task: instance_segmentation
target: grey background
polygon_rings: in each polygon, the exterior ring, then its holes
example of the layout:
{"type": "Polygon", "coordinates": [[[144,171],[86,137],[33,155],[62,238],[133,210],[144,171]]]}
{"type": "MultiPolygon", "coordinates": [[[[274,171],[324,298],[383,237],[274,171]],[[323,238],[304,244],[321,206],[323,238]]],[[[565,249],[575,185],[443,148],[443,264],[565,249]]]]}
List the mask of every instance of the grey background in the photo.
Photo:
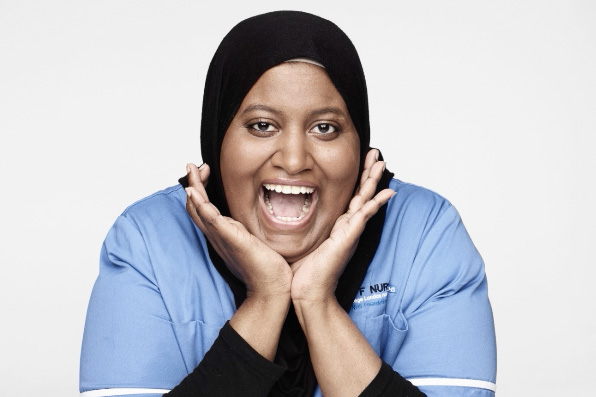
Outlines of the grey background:
{"type": "Polygon", "coordinates": [[[380,147],[397,178],[433,189],[454,202],[485,261],[498,338],[498,395],[505,396],[589,395],[596,363],[593,247],[596,235],[595,143],[596,121],[596,2],[572,0],[366,2],[312,1],[253,1],[244,3],[173,1],[22,1],[0,0],[0,268],[0,375],[3,395],[75,396],[78,391],[78,362],[87,302],[98,270],[98,255],[104,237],[116,217],[129,204],[153,192],[176,183],[187,162],[200,163],[199,132],[202,87],[208,63],[222,37],[238,21],[258,13],[278,9],[298,9],[313,12],[336,22],[353,40],[360,53],[369,85],[373,145],[380,147]]]}

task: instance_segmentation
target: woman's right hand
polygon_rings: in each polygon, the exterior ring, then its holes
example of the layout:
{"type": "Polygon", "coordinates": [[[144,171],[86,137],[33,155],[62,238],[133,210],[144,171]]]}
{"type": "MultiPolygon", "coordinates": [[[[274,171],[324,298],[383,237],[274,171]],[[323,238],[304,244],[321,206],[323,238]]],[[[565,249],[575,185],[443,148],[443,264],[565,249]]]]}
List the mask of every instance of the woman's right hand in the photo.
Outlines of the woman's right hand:
{"type": "Polygon", "coordinates": [[[193,164],[188,164],[187,169],[189,185],[186,189],[187,195],[186,209],[194,222],[201,230],[232,273],[247,286],[247,296],[255,295],[267,298],[282,294],[290,294],[293,272],[283,257],[269,247],[253,235],[240,223],[229,217],[222,216],[219,210],[210,202],[205,189],[210,173],[210,167],[204,163],[199,169],[193,164]]]}

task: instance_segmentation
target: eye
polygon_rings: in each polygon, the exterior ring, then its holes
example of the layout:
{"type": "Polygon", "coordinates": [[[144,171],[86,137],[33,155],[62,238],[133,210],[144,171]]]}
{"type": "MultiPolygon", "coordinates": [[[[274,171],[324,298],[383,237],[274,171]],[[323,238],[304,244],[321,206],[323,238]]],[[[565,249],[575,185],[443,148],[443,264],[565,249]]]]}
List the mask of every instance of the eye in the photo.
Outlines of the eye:
{"type": "Polygon", "coordinates": [[[313,127],[311,131],[312,131],[318,134],[324,134],[322,135],[329,134],[340,131],[339,130],[339,129],[332,125],[328,123],[320,123],[313,127]]]}
{"type": "Polygon", "coordinates": [[[277,130],[272,124],[264,121],[260,121],[255,123],[249,124],[248,123],[247,128],[256,132],[260,135],[264,135],[276,132],[277,130]]]}

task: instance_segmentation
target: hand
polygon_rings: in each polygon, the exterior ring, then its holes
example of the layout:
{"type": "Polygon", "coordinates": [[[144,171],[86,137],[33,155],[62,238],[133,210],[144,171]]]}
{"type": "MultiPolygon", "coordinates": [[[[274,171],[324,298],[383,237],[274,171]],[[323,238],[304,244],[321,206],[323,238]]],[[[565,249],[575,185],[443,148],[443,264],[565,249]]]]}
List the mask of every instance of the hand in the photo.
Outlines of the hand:
{"type": "Polygon", "coordinates": [[[199,170],[193,163],[187,166],[189,186],[186,190],[187,194],[186,208],[193,221],[201,230],[232,273],[247,286],[247,296],[255,296],[270,297],[281,294],[289,294],[293,273],[284,258],[250,233],[242,224],[228,217],[222,216],[220,212],[209,200],[205,188],[211,171],[207,164],[203,164],[199,170]]]}
{"type": "Polygon", "coordinates": [[[335,300],[335,290],[339,278],[356,248],[367,221],[396,193],[390,189],[385,189],[374,196],[376,189],[385,168],[385,163],[378,160],[378,151],[374,149],[367,153],[359,186],[356,193],[349,203],[348,211],[337,219],[328,239],[309,255],[294,263],[291,267],[294,273],[291,289],[291,296],[294,303],[335,300]]]}

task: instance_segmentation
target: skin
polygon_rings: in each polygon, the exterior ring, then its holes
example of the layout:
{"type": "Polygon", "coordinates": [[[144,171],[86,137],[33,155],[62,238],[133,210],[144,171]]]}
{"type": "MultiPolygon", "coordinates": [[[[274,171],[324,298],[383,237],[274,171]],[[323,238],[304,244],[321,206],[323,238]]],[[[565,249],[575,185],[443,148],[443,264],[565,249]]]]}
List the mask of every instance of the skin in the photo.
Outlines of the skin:
{"type": "Polygon", "coordinates": [[[248,231],[284,257],[288,263],[292,263],[310,253],[327,238],[336,219],[345,211],[357,181],[360,149],[359,138],[343,99],[321,67],[294,62],[282,64],[265,72],[248,93],[241,104],[224,137],[221,150],[220,167],[225,194],[232,217],[244,225],[248,231]],[[262,201],[262,187],[265,182],[293,185],[304,185],[316,188],[310,211],[310,221],[299,225],[281,225],[275,222],[265,208],[262,201]]]}
{"type": "Polygon", "coordinates": [[[222,216],[208,198],[204,188],[209,178],[209,166],[205,164],[199,169],[190,163],[187,167],[189,179],[187,211],[212,244],[229,268],[247,286],[247,298],[230,320],[231,326],[258,352],[269,360],[274,359],[281,330],[291,302],[306,336],[317,380],[325,396],[359,395],[380,370],[381,361],[355,324],[338,303],[334,294],[338,279],[355,249],[366,223],[394,193],[390,188],[373,195],[385,166],[378,158],[378,152],[373,150],[368,153],[356,194],[352,196],[358,173],[359,155],[358,137],[343,100],[322,68],[304,63],[284,63],[265,72],[246,96],[225,135],[221,153],[221,170],[224,187],[232,218],[222,216]],[[287,223],[273,221],[262,204],[262,184],[269,181],[284,184],[312,186],[316,189],[309,215],[300,221],[287,223]],[[335,132],[326,125],[338,127],[335,132]]]}

